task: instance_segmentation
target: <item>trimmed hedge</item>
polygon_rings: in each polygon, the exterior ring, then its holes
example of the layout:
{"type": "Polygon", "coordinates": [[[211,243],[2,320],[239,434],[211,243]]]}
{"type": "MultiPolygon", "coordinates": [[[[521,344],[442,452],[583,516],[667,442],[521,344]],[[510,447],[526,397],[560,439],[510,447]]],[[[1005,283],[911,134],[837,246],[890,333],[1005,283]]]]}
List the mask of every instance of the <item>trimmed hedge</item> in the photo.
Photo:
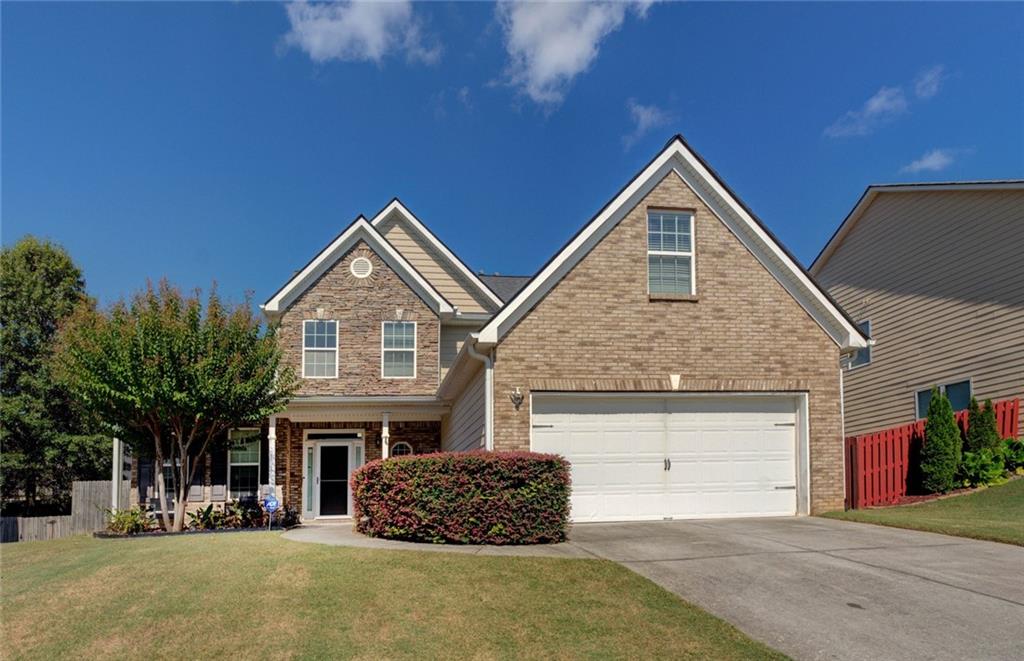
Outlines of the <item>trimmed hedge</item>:
{"type": "Polygon", "coordinates": [[[557,455],[522,452],[475,452],[443,453],[392,458],[370,462],[353,473],[352,486],[357,531],[369,536],[422,542],[468,544],[531,544],[560,542],[565,540],[569,516],[570,475],[568,461],[557,455]]]}

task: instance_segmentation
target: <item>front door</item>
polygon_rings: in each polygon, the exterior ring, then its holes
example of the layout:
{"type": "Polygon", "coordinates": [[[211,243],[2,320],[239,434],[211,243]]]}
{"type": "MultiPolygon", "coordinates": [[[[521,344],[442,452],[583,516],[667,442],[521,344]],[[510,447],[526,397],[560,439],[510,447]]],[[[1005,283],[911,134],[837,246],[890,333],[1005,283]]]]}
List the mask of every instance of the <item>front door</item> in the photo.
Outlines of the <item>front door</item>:
{"type": "Polygon", "coordinates": [[[302,505],[303,519],[349,517],[352,513],[350,480],[352,472],[364,463],[364,445],[362,433],[349,430],[335,431],[309,430],[304,445],[302,505]]]}
{"type": "Polygon", "coordinates": [[[318,448],[320,453],[319,496],[319,516],[346,516],[350,514],[348,506],[348,498],[349,490],[348,485],[350,445],[322,445],[318,448]]]}

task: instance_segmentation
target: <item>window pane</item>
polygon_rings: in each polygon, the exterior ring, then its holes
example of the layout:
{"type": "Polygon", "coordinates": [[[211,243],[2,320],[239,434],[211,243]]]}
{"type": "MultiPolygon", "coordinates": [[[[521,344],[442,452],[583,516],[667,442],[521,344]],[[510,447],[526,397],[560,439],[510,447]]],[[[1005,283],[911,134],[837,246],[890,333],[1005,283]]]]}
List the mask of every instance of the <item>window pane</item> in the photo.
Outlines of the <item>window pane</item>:
{"type": "Polygon", "coordinates": [[[337,347],[337,321],[329,321],[307,320],[304,324],[303,344],[304,348],[329,348],[333,349],[337,347]]]}
{"type": "Polygon", "coordinates": [[[306,350],[304,356],[304,372],[306,377],[333,377],[335,374],[335,363],[336,357],[334,349],[329,349],[325,350],[306,350]]]}
{"type": "Polygon", "coordinates": [[[959,411],[968,408],[971,395],[970,383],[969,380],[945,385],[945,392],[954,411],[959,411]]]}
{"type": "Polygon", "coordinates": [[[691,223],[692,215],[684,213],[648,212],[648,249],[652,251],[685,252],[692,252],[691,223]]]}
{"type": "Polygon", "coordinates": [[[926,417],[931,397],[931,389],[919,391],[917,394],[917,416],[920,420],[926,417]]]}
{"type": "Polygon", "coordinates": [[[259,467],[255,465],[247,465],[245,466],[232,466],[230,470],[231,475],[229,488],[231,499],[237,499],[249,497],[256,497],[258,489],[258,479],[259,467]]]}
{"type": "Polygon", "coordinates": [[[415,346],[415,323],[411,322],[385,322],[383,330],[383,347],[386,349],[413,349],[415,346]]]}
{"type": "Polygon", "coordinates": [[[408,351],[389,350],[384,352],[383,363],[383,373],[385,377],[410,377],[414,376],[414,352],[408,351]]]}
{"type": "Polygon", "coordinates": [[[254,439],[254,440],[239,444],[232,447],[229,452],[229,460],[232,464],[237,463],[259,463],[260,439],[254,439]]]}
{"type": "Polygon", "coordinates": [[[691,294],[690,272],[690,257],[663,255],[649,255],[649,293],[691,294]]]}

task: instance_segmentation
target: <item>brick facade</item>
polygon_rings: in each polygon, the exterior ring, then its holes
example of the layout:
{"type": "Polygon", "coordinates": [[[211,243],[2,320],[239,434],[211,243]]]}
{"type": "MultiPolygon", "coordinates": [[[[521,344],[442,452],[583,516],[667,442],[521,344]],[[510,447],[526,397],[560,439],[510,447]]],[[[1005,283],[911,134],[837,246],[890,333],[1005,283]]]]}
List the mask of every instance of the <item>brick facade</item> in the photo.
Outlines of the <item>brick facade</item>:
{"type": "Polygon", "coordinates": [[[322,319],[338,321],[338,378],[300,379],[296,395],[433,395],[439,383],[439,345],[440,323],[438,317],[366,243],[361,241],[310,287],[282,314],[280,336],[284,349],[284,362],[293,366],[300,378],[302,373],[303,320],[318,318],[318,308],[322,310],[322,319]],[[416,321],[417,325],[417,361],[415,378],[387,379],[381,376],[382,322],[390,320],[416,321]],[[350,261],[359,256],[369,258],[374,267],[370,277],[359,279],[350,273],[350,261]]]}
{"type": "MultiPolygon", "coordinates": [[[[277,418],[276,463],[276,482],[285,504],[301,509],[304,431],[310,429],[355,430],[364,432],[366,462],[381,458],[381,421],[349,422],[293,422],[287,419],[277,418]]],[[[390,443],[405,442],[412,446],[414,454],[422,454],[440,451],[441,425],[440,421],[422,421],[408,422],[398,421],[389,423],[390,443]]]]}
{"type": "Polygon", "coordinates": [[[669,374],[681,374],[680,391],[805,391],[809,393],[811,512],[842,508],[844,495],[843,456],[840,413],[839,350],[835,343],[679,177],[671,172],[578,264],[549,293],[497,346],[495,356],[495,447],[499,450],[529,449],[530,400],[517,412],[506,394],[518,386],[526,395],[531,390],[672,391],[669,374]],[[650,300],[647,289],[647,229],[646,208],[683,208],[694,212],[696,300],[650,300]]]}

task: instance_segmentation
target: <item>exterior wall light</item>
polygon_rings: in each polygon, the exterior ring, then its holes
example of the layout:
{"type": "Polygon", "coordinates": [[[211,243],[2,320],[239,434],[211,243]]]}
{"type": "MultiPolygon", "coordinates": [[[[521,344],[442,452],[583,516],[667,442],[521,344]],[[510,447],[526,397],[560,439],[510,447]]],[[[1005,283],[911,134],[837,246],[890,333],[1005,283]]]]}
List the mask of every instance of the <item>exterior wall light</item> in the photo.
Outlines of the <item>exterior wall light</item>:
{"type": "Polygon", "coordinates": [[[524,396],[519,387],[516,387],[509,395],[510,400],[513,404],[516,411],[519,411],[522,405],[524,400],[524,396]]]}

